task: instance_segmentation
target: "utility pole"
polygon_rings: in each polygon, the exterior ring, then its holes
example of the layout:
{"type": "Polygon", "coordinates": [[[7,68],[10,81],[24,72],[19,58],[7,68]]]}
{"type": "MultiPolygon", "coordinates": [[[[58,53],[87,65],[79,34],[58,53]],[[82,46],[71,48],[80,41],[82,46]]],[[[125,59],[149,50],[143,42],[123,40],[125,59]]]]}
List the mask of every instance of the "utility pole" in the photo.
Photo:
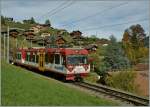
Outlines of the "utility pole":
{"type": "Polygon", "coordinates": [[[32,39],[31,41],[31,49],[32,47],[32,39]]]}
{"type": "Polygon", "coordinates": [[[9,27],[8,25],[7,32],[7,61],[9,64],[9,27]]]}
{"type": "Polygon", "coordinates": [[[43,48],[44,46],[44,37],[43,39],[43,48]]]}
{"type": "Polygon", "coordinates": [[[15,41],[16,41],[16,50],[18,46],[18,42],[17,37],[15,41]]]}
{"type": "Polygon", "coordinates": [[[96,38],[97,36],[97,30],[96,32],[96,38]]]}
{"type": "Polygon", "coordinates": [[[5,51],[6,49],[5,48],[5,43],[6,45],[5,40],[5,38],[6,34],[4,34],[4,61],[5,59],[5,51]]]}

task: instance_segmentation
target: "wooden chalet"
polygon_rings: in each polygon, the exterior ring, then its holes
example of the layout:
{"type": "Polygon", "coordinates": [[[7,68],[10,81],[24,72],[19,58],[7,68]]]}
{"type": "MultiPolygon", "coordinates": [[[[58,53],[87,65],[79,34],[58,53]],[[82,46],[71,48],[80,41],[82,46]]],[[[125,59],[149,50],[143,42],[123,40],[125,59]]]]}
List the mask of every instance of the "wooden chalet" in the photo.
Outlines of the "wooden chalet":
{"type": "Polygon", "coordinates": [[[7,31],[5,30],[1,30],[1,35],[7,35],[7,31]]]}
{"type": "Polygon", "coordinates": [[[67,41],[61,36],[50,36],[48,37],[49,36],[45,37],[45,43],[48,44],[54,44],[60,46],[65,45],[65,44],[67,41]]]}
{"type": "Polygon", "coordinates": [[[56,39],[56,41],[55,41],[58,46],[61,46],[65,44],[66,42],[66,41],[62,36],[58,36],[56,39]]]}
{"type": "Polygon", "coordinates": [[[35,33],[37,33],[41,30],[47,28],[51,27],[50,26],[50,24],[37,24],[35,25],[29,28],[31,29],[28,30],[31,30],[35,33]]]}
{"type": "Polygon", "coordinates": [[[34,26],[29,29],[30,30],[34,32],[32,33],[37,33],[41,30],[39,29],[41,28],[34,26]]]}
{"type": "Polygon", "coordinates": [[[26,30],[24,33],[25,37],[26,35],[26,40],[34,40],[35,36],[34,31],[32,30],[26,30]]]}
{"type": "Polygon", "coordinates": [[[17,37],[18,34],[19,36],[19,31],[15,29],[12,29],[9,31],[9,35],[15,38],[17,37]]]}
{"type": "Polygon", "coordinates": [[[110,43],[110,41],[106,39],[102,39],[104,38],[100,39],[97,41],[96,42],[97,45],[102,45],[102,46],[110,43]]]}
{"type": "Polygon", "coordinates": [[[84,48],[90,52],[95,52],[97,50],[98,46],[95,44],[91,44],[85,47],[84,48]]]}
{"type": "Polygon", "coordinates": [[[68,31],[64,29],[59,29],[59,32],[58,30],[57,35],[61,35],[66,32],[68,31]]]}
{"type": "Polygon", "coordinates": [[[78,31],[74,31],[70,33],[70,36],[73,37],[71,38],[75,40],[79,40],[83,39],[82,35],[82,31],[81,33],[78,29],[78,31]]]}
{"type": "Polygon", "coordinates": [[[4,19],[10,22],[14,21],[13,20],[13,18],[9,17],[8,17],[4,19]]]}
{"type": "Polygon", "coordinates": [[[41,37],[46,37],[50,36],[50,33],[43,33],[42,32],[41,37]]]}
{"type": "Polygon", "coordinates": [[[42,27],[50,27],[52,25],[48,24],[38,24],[42,27]]]}
{"type": "MultiPolygon", "coordinates": [[[[21,36],[23,32],[21,30],[15,29],[9,29],[9,36],[12,37],[16,38],[17,36],[21,36]]],[[[5,37],[8,33],[7,29],[6,28],[1,30],[1,35],[5,35],[5,37]]]]}
{"type": "Polygon", "coordinates": [[[27,30],[25,31],[24,32],[25,37],[26,36],[34,34],[34,31],[32,30],[27,30]]]}
{"type": "Polygon", "coordinates": [[[35,35],[33,34],[31,34],[27,36],[26,39],[27,40],[35,40],[35,35]]]}

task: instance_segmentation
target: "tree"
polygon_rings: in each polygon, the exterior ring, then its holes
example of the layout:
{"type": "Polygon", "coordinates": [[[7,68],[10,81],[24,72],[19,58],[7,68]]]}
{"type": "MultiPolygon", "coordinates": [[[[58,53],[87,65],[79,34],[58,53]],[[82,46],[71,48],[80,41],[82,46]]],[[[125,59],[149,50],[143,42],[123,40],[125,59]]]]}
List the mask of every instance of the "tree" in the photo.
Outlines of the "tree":
{"type": "Polygon", "coordinates": [[[4,25],[6,24],[4,16],[1,16],[1,24],[4,25]]]}
{"type": "Polygon", "coordinates": [[[147,36],[146,38],[145,36],[144,42],[144,46],[148,48],[149,48],[149,36],[147,36]]]}
{"type": "Polygon", "coordinates": [[[30,24],[36,24],[35,19],[32,17],[31,16],[30,24]]]}
{"type": "Polygon", "coordinates": [[[51,25],[50,20],[48,18],[45,22],[46,25],[49,25],[50,28],[51,25]]]}
{"type": "Polygon", "coordinates": [[[110,36],[110,44],[106,47],[105,56],[104,54],[104,59],[103,59],[107,67],[107,69],[108,67],[110,71],[114,70],[118,70],[125,69],[129,67],[129,61],[127,57],[126,58],[123,50],[120,44],[119,44],[114,36],[110,36]]]}
{"type": "Polygon", "coordinates": [[[123,42],[123,48],[126,54],[126,55],[132,63],[133,65],[139,62],[140,62],[141,58],[147,56],[145,55],[147,52],[147,50],[148,49],[144,49],[144,38],[146,38],[146,35],[144,29],[140,26],[142,25],[136,24],[138,25],[132,25],[130,28],[126,29],[123,35],[122,44],[123,42]],[[142,50],[146,51],[146,52],[144,52],[140,51],[142,50]],[[142,53],[146,53],[144,54],[142,53]]]}
{"type": "Polygon", "coordinates": [[[122,70],[129,68],[127,67],[130,67],[130,63],[127,57],[125,57],[125,55],[121,45],[119,44],[114,36],[110,36],[110,43],[106,48],[104,53],[104,57],[101,61],[100,65],[96,69],[97,74],[101,76],[100,82],[103,82],[105,85],[105,79],[107,75],[108,70],[109,71],[122,70]]]}

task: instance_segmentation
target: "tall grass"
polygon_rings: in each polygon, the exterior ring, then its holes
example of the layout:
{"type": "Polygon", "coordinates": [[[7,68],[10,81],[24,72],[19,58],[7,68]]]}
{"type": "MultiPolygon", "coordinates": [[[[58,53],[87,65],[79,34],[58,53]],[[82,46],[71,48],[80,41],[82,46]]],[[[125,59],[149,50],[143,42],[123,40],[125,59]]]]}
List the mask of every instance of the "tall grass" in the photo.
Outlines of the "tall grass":
{"type": "Polygon", "coordinates": [[[136,72],[135,72],[131,70],[132,71],[122,71],[113,73],[108,77],[106,79],[106,84],[112,87],[120,89],[131,92],[137,92],[137,85],[135,85],[135,81],[134,83],[136,76],[136,72]]]}

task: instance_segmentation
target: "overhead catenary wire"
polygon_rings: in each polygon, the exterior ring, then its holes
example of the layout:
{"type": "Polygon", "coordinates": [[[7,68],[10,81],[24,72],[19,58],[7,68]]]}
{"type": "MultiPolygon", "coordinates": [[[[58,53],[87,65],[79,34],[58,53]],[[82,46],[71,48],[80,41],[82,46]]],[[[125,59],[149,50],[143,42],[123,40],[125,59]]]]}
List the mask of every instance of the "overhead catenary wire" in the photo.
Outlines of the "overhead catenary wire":
{"type": "Polygon", "coordinates": [[[51,14],[56,11],[60,8],[64,6],[65,4],[66,6],[66,2],[67,3],[72,0],[66,0],[66,1],[60,4],[56,7],[42,15],[37,18],[39,20],[49,14],[51,14]]]}
{"type": "Polygon", "coordinates": [[[40,19],[46,16],[50,17],[65,9],[66,8],[71,6],[71,4],[72,6],[75,1],[70,0],[66,0],[66,1],[59,5],[57,7],[46,13],[39,18],[37,19],[40,19]]]}
{"type": "Polygon", "coordinates": [[[71,24],[81,22],[79,21],[84,21],[92,17],[102,14],[104,12],[111,10],[115,8],[117,8],[124,5],[128,4],[128,2],[124,2],[126,3],[121,3],[117,5],[110,7],[98,12],[88,16],[81,18],[77,20],[75,20],[67,24],[62,25],[62,26],[66,26],[71,24]]]}
{"type": "Polygon", "coordinates": [[[142,19],[131,21],[120,23],[108,25],[104,25],[102,26],[89,28],[81,29],[82,31],[86,31],[93,30],[101,28],[102,29],[103,28],[117,26],[126,24],[138,22],[147,21],[150,19],[146,18],[144,19],[142,19]]]}
{"type": "Polygon", "coordinates": [[[63,10],[64,10],[64,9],[69,7],[75,3],[75,1],[74,1],[70,2],[70,3],[66,5],[61,8],[58,8],[60,9],[56,11],[50,15],[48,16],[50,17],[63,10]]]}

